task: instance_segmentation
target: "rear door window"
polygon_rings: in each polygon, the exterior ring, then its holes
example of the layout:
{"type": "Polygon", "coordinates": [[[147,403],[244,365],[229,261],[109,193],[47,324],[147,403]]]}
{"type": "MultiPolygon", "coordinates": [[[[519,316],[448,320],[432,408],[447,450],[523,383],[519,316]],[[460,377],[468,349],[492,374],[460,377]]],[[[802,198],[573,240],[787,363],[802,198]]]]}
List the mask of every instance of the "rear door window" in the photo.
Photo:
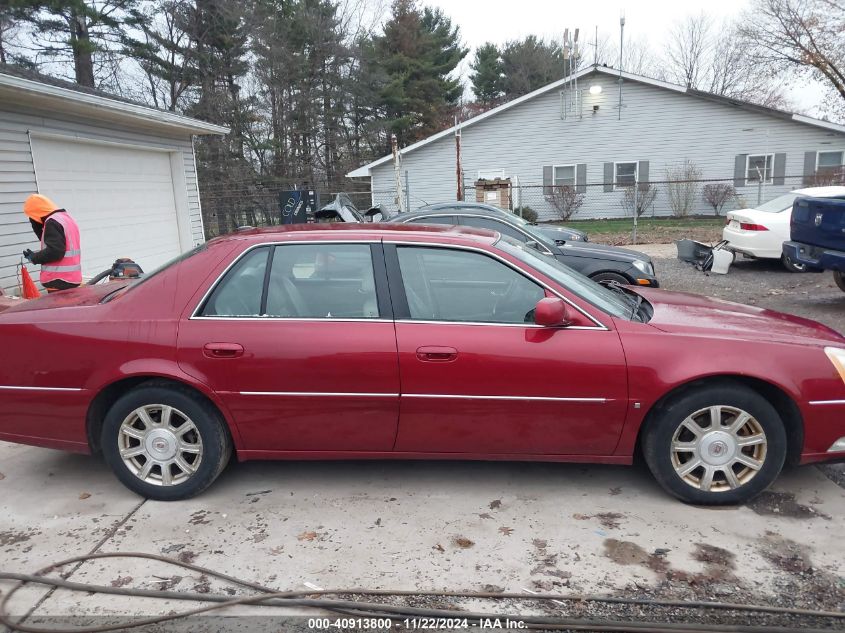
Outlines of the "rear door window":
{"type": "Polygon", "coordinates": [[[201,316],[214,317],[256,317],[261,316],[261,302],[268,257],[270,251],[270,247],[262,247],[250,251],[239,259],[218,284],[207,300],[201,312],[201,316]]]}

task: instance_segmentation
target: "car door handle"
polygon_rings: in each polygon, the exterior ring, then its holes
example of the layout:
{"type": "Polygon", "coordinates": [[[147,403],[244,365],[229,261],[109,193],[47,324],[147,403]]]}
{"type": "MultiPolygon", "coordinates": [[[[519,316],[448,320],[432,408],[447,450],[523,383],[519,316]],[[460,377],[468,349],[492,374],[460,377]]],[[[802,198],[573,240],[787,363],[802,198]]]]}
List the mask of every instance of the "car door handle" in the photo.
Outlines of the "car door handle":
{"type": "Polygon", "coordinates": [[[244,348],[240,344],[232,343],[208,343],[203,346],[203,353],[205,357],[219,359],[236,358],[242,356],[244,352],[244,348]]]}
{"type": "Polygon", "coordinates": [[[456,360],[458,353],[456,349],[451,347],[431,346],[425,346],[417,348],[416,353],[418,360],[426,362],[450,362],[456,360]]]}

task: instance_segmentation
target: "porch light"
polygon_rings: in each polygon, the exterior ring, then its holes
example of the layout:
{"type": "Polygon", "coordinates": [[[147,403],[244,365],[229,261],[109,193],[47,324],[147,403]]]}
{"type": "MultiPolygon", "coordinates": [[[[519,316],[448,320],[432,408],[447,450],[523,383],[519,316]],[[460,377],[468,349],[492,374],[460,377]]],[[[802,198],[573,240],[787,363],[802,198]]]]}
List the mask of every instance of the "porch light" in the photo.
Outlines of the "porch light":
{"type": "Polygon", "coordinates": [[[589,89],[590,94],[595,95],[599,95],[602,91],[602,86],[600,85],[591,85],[589,89]]]}

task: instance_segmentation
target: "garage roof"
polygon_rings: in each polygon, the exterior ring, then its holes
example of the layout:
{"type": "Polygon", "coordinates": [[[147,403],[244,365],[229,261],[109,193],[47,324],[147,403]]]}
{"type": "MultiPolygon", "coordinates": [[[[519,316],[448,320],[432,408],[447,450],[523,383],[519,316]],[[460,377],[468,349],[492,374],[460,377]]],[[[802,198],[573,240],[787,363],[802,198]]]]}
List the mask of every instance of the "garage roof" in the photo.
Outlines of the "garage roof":
{"type": "Polygon", "coordinates": [[[101,91],[87,88],[68,82],[8,66],[0,66],[0,103],[44,109],[59,113],[75,114],[81,116],[94,117],[104,122],[131,124],[152,131],[166,131],[200,135],[221,135],[229,133],[229,128],[129,101],[101,91]]]}

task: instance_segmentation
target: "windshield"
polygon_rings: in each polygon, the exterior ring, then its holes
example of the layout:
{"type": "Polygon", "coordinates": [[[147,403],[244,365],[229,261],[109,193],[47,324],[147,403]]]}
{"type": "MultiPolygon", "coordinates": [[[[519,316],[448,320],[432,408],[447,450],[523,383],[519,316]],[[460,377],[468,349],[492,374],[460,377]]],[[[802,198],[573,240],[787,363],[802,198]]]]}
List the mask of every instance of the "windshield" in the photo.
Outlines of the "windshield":
{"type": "Polygon", "coordinates": [[[777,197],[755,208],[755,210],[772,213],[779,213],[792,208],[793,202],[802,194],[794,193],[789,193],[777,197]]]}
{"type": "Polygon", "coordinates": [[[622,294],[595,282],[562,263],[555,258],[543,256],[518,241],[503,235],[496,246],[527,264],[555,281],[598,308],[610,315],[631,320],[632,311],[632,301],[622,294]]]}

